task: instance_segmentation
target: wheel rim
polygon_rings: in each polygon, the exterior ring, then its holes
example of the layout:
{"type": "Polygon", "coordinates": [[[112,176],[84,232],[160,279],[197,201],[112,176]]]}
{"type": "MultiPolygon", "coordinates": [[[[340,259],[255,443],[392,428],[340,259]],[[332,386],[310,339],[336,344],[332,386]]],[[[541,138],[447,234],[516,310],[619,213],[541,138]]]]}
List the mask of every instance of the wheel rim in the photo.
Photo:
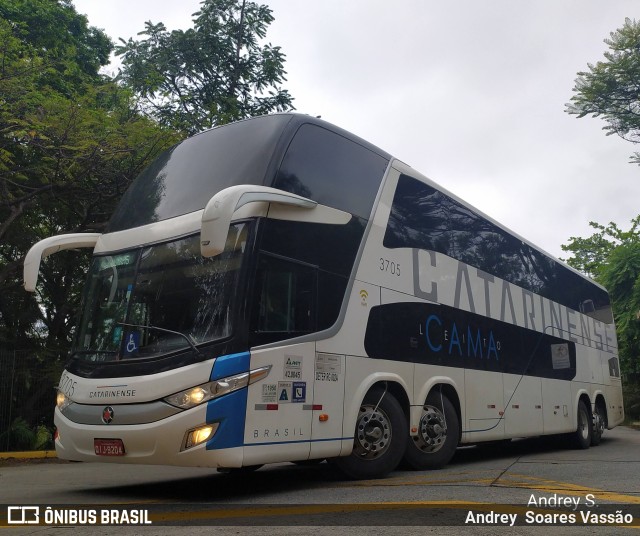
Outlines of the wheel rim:
{"type": "Polygon", "coordinates": [[[588,416],[585,410],[581,409],[579,412],[579,416],[580,416],[578,428],[581,435],[583,439],[587,440],[589,437],[589,427],[588,420],[589,422],[588,416]]]}
{"type": "Polygon", "coordinates": [[[446,421],[444,415],[439,408],[432,406],[425,406],[423,409],[423,414],[420,421],[419,428],[419,434],[417,438],[414,438],[417,447],[424,452],[430,453],[434,453],[441,449],[445,443],[447,436],[447,432],[446,421]]]}
{"type": "Polygon", "coordinates": [[[392,437],[392,428],[388,416],[379,408],[375,408],[371,406],[361,406],[356,426],[356,438],[354,447],[354,451],[357,456],[363,459],[374,459],[378,457],[388,450],[392,437]]]}
{"type": "Polygon", "coordinates": [[[605,422],[600,410],[601,409],[596,406],[593,417],[593,421],[594,431],[597,435],[601,436],[604,432],[605,426],[605,422]]]}

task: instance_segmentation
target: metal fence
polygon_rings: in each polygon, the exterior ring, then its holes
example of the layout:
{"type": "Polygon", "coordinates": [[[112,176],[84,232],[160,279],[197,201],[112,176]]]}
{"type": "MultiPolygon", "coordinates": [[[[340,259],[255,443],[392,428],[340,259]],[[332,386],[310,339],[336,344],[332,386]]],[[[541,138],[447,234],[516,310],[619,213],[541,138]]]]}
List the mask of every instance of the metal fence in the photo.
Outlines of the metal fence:
{"type": "Polygon", "coordinates": [[[55,402],[55,390],[62,367],[58,367],[54,364],[43,366],[38,358],[29,352],[0,350],[0,452],[50,448],[53,429],[53,413],[55,402]]]}

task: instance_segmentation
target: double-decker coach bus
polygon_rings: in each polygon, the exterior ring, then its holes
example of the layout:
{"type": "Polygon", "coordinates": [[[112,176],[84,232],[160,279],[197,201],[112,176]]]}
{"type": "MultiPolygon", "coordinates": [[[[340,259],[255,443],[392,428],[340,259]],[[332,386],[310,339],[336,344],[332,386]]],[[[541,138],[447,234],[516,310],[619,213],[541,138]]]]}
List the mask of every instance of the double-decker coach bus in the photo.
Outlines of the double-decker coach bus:
{"type": "Polygon", "coordinates": [[[608,295],[603,288],[546,254],[393,157],[365,141],[322,120],[298,114],[277,114],[240,121],[199,134],[170,148],[137,177],[123,197],[103,234],[73,234],[50,237],[34,245],[25,259],[25,289],[34,291],[42,257],[63,249],[91,247],[93,252],[73,346],[58,386],[55,447],[59,458],[71,460],[242,468],[274,462],[330,459],[350,478],[380,478],[402,462],[418,470],[446,465],[458,445],[549,434],[567,434],[579,448],[598,444],[604,430],[623,422],[623,410],[616,338],[608,295]]]}

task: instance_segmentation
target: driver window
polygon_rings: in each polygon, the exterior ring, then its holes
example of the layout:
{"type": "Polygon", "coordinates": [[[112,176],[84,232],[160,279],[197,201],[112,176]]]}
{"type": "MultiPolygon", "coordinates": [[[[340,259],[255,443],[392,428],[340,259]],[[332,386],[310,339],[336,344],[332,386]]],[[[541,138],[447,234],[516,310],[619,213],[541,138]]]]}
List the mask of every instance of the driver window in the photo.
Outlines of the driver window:
{"type": "Polygon", "coordinates": [[[281,335],[285,333],[295,336],[305,333],[313,332],[316,328],[316,316],[315,311],[317,268],[291,260],[262,254],[260,259],[257,277],[257,291],[258,301],[253,321],[254,333],[271,334],[279,333],[279,336],[269,338],[274,340],[286,338],[281,335]]]}

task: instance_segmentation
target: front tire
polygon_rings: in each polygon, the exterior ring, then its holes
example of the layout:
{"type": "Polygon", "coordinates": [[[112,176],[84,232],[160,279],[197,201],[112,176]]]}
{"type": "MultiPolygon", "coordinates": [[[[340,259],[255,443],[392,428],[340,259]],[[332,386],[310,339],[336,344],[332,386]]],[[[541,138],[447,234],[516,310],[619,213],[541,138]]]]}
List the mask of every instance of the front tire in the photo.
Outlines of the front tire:
{"type": "Polygon", "coordinates": [[[380,388],[374,388],[365,396],[359,411],[356,424],[353,451],[349,456],[336,458],[333,462],[339,470],[351,479],[371,479],[384,477],[398,466],[406,447],[408,435],[408,426],[406,417],[399,403],[391,393],[380,388]]]}
{"type": "Polygon", "coordinates": [[[451,402],[445,395],[438,392],[432,392],[428,396],[424,406],[418,430],[418,436],[410,438],[404,455],[404,462],[413,469],[420,470],[438,469],[446,465],[454,455],[458,444],[460,433],[460,426],[456,410],[451,402]]]}

